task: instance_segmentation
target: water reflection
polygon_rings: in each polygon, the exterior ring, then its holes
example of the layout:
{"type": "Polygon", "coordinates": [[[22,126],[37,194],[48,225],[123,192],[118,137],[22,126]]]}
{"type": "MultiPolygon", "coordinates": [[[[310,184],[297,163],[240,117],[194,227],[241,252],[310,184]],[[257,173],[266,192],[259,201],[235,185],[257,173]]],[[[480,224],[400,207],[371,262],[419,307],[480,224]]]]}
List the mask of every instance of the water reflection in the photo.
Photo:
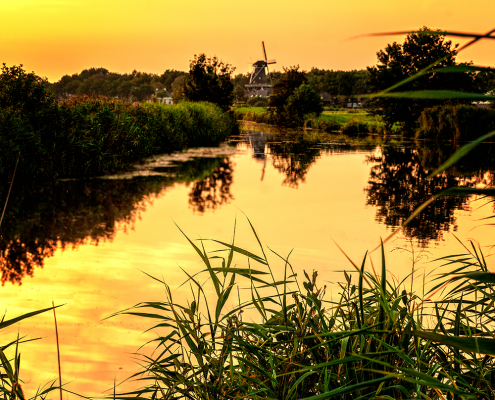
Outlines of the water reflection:
{"type": "Polygon", "coordinates": [[[323,155],[329,155],[335,153],[347,153],[365,150],[370,151],[377,145],[371,142],[365,141],[358,143],[349,144],[346,140],[342,141],[343,137],[339,137],[328,135],[329,143],[322,143],[321,137],[313,132],[305,132],[301,131],[291,132],[275,132],[271,134],[262,132],[252,131],[245,131],[244,142],[248,144],[252,151],[253,158],[263,162],[263,170],[261,176],[261,180],[263,180],[267,159],[270,159],[272,166],[284,176],[281,186],[286,186],[292,188],[298,188],[301,183],[305,183],[307,175],[311,167],[323,155]]]}
{"type": "MultiPolygon", "coordinates": [[[[58,248],[76,247],[89,242],[97,246],[100,241],[112,240],[117,230],[132,229],[135,221],[152,201],[175,182],[193,183],[189,197],[189,202],[193,209],[203,213],[205,209],[213,209],[231,199],[230,188],[232,181],[233,166],[229,158],[198,158],[164,168],[156,168],[162,175],[128,179],[102,179],[62,181],[40,184],[19,181],[15,182],[2,225],[0,240],[0,268],[2,286],[6,282],[21,284],[24,277],[33,276],[35,267],[43,267],[45,258],[52,256],[58,248]]],[[[3,203],[7,195],[8,185],[3,185],[0,189],[0,198],[3,203]]]]}
{"type": "Polygon", "coordinates": [[[203,213],[208,209],[214,210],[223,204],[227,204],[234,199],[233,195],[231,193],[231,186],[233,182],[233,162],[228,158],[223,158],[212,173],[200,180],[193,182],[189,195],[189,204],[194,212],[203,213]]]}
{"type": "MultiPolygon", "coordinates": [[[[58,248],[75,247],[89,242],[97,245],[101,241],[112,241],[118,229],[132,229],[135,222],[151,202],[175,183],[188,184],[188,204],[193,213],[202,214],[209,210],[214,210],[235,200],[231,190],[234,179],[234,157],[229,157],[235,150],[219,155],[218,151],[202,152],[198,150],[186,160],[182,154],[176,156],[181,162],[171,162],[160,158],[156,159],[148,171],[138,170],[146,176],[123,179],[63,181],[39,184],[17,181],[14,185],[2,226],[0,241],[0,259],[1,281],[20,284],[25,276],[33,276],[35,267],[43,267],[45,258],[52,256],[58,248]]],[[[370,168],[368,182],[365,188],[367,205],[376,207],[376,221],[393,228],[401,225],[419,205],[440,191],[453,186],[489,184],[493,177],[489,171],[495,168],[495,151],[487,145],[470,154],[447,173],[428,179],[428,173],[449,157],[456,148],[451,145],[441,146],[424,144],[409,146],[383,143],[383,139],[368,139],[350,142],[342,137],[328,137],[323,144],[321,138],[309,132],[283,133],[270,133],[247,131],[238,140],[249,146],[253,158],[262,164],[261,173],[262,182],[267,168],[272,168],[282,176],[281,185],[301,190],[313,165],[320,159],[335,154],[366,152],[365,157],[370,168]]],[[[455,210],[470,210],[469,199],[465,197],[444,197],[436,201],[406,227],[405,234],[425,247],[431,241],[441,240],[444,232],[457,229],[455,210]]],[[[0,205],[5,201],[9,184],[0,186],[0,205]]],[[[305,207],[315,198],[310,196],[300,207],[305,207]]],[[[287,198],[281,197],[272,201],[281,202],[287,198]]],[[[325,177],[336,172],[326,170],[325,177]]],[[[247,185],[240,177],[237,183],[247,185]]],[[[280,192],[280,196],[287,196],[287,192],[280,192]]],[[[355,157],[348,163],[356,163],[355,157]]]]}
{"type": "MultiPolygon", "coordinates": [[[[368,185],[365,189],[367,196],[366,204],[377,207],[376,220],[391,227],[397,227],[406,221],[416,208],[436,194],[450,187],[463,186],[472,186],[482,183],[488,183],[487,172],[488,165],[485,158],[478,152],[470,155],[471,160],[467,159],[455,168],[427,180],[428,174],[448,158],[455,149],[451,147],[435,147],[419,146],[415,148],[384,146],[378,155],[368,156],[367,161],[372,164],[369,179],[368,185]]],[[[416,238],[419,244],[424,247],[431,241],[441,240],[444,232],[457,230],[455,211],[459,210],[470,211],[469,198],[448,196],[439,198],[428,207],[405,227],[404,232],[407,237],[416,238]]]]}

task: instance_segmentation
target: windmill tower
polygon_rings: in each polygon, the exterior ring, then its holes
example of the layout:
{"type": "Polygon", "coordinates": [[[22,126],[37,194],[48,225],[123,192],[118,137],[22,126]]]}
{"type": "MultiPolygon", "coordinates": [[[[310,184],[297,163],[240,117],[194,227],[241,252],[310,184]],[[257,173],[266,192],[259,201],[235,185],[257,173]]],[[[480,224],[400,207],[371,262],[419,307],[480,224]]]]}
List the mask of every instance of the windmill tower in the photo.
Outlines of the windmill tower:
{"type": "Polygon", "coordinates": [[[256,61],[252,65],[252,70],[249,84],[245,85],[248,96],[251,97],[255,96],[260,97],[268,97],[273,91],[272,87],[272,83],[268,67],[269,64],[275,64],[277,60],[273,59],[269,60],[267,58],[264,42],[262,40],[262,54],[264,59],[256,61]]]}

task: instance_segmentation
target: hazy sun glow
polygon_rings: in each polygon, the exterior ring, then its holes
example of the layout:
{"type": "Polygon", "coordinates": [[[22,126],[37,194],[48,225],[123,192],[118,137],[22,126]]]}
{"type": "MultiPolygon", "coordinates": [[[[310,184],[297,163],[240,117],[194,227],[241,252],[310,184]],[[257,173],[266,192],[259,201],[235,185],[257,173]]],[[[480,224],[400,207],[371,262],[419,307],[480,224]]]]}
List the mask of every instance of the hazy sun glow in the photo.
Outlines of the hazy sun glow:
{"type": "MultiPolygon", "coordinates": [[[[248,73],[250,60],[261,57],[261,40],[265,41],[269,58],[277,58],[276,68],[298,64],[305,69],[313,67],[329,69],[361,69],[376,62],[376,52],[393,40],[403,41],[402,37],[365,38],[349,41],[350,37],[364,33],[413,29],[424,26],[459,31],[484,33],[494,27],[495,2],[491,0],[479,0],[475,2],[436,0],[397,1],[387,0],[355,0],[351,2],[314,0],[306,2],[287,0],[236,2],[221,0],[200,1],[196,0],[171,1],[163,0],[130,1],[123,0],[1,0],[0,5],[0,61],[9,65],[22,63],[26,68],[54,82],[66,74],[72,74],[90,67],[103,67],[116,72],[129,72],[135,69],[142,71],[160,73],[167,69],[187,70],[189,62],[195,54],[215,55],[237,67],[237,72],[248,73]]],[[[495,65],[495,43],[486,41],[461,53],[459,61],[473,61],[479,65],[495,65]]]]}

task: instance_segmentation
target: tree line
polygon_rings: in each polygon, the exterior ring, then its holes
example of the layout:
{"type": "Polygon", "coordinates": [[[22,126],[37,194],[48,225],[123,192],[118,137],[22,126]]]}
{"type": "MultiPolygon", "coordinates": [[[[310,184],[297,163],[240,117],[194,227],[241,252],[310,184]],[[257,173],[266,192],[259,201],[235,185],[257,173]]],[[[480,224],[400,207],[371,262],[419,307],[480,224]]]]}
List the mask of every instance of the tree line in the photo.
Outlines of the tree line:
{"type": "MultiPolygon", "coordinates": [[[[58,98],[62,98],[77,95],[116,97],[136,101],[143,101],[152,99],[156,97],[173,97],[177,99],[181,97],[180,90],[190,72],[167,69],[161,74],[134,71],[122,74],[110,71],[104,68],[90,68],[71,75],[65,75],[58,82],[47,84],[58,98]]],[[[328,98],[334,99],[338,97],[353,98],[359,94],[369,93],[369,74],[367,70],[356,70],[348,71],[313,68],[305,73],[308,84],[319,93],[325,93],[328,98]]],[[[244,101],[246,96],[244,86],[249,83],[250,73],[238,73],[230,77],[234,90],[234,98],[238,101],[244,101]]],[[[286,71],[272,71],[270,75],[274,84],[287,75],[286,71]]]]}

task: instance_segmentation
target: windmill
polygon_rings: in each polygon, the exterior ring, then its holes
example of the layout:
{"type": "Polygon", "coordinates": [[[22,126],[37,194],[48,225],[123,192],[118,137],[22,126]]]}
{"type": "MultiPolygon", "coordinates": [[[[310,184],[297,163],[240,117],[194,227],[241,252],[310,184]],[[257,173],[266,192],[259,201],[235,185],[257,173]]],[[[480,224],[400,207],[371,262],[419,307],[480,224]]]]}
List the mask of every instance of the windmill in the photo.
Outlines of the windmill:
{"type": "Polygon", "coordinates": [[[249,84],[245,85],[248,96],[251,97],[255,96],[260,97],[268,97],[273,91],[272,87],[272,83],[268,67],[269,64],[275,64],[277,60],[273,59],[269,60],[267,58],[264,42],[262,40],[262,54],[264,59],[256,61],[252,65],[252,70],[249,84]]]}

